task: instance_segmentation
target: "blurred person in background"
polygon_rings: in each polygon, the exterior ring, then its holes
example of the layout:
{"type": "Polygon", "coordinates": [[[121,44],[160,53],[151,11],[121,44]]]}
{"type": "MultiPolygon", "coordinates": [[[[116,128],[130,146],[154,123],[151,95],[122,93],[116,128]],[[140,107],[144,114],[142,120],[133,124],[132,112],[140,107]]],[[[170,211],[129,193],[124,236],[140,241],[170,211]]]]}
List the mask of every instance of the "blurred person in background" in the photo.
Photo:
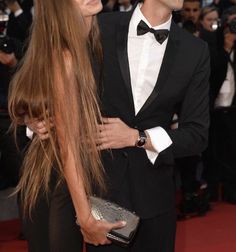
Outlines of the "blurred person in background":
{"type": "MultiPolygon", "coordinates": [[[[202,175],[204,168],[202,160],[202,155],[200,152],[198,155],[176,159],[177,172],[179,171],[180,174],[182,198],[180,202],[179,207],[178,218],[183,219],[199,215],[205,215],[210,208],[208,197],[207,188],[207,184],[202,175]]],[[[199,38],[199,30],[200,26],[199,23],[199,19],[201,8],[201,0],[185,0],[183,6],[181,13],[182,17],[182,22],[180,26],[195,36],[199,38]]]]}
{"type": "Polygon", "coordinates": [[[208,31],[208,32],[212,32],[216,31],[219,25],[219,16],[218,9],[215,7],[208,6],[203,8],[202,8],[200,13],[199,20],[201,27],[200,31],[201,30],[208,31]]]}
{"type": "MultiPolygon", "coordinates": [[[[1,116],[0,125],[0,190],[12,186],[16,186],[18,179],[21,162],[21,155],[16,148],[12,134],[7,132],[11,122],[7,110],[7,100],[9,84],[19,61],[22,57],[24,53],[25,41],[28,35],[28,31],[31,23],[31,14],[26,7],[25,9],[15,0],[1,0],[0,3],[0,118],[1,116]]],[[[25,127],[20,127],[17,132],[19,149],[22,150],[26,144],[27,140],[25,137],[25,127]]]]}
{"type": "MultiPolygon", "coordinates": [[[[208,43],[210,53],[211,63],[210,88],[210,112],[211,118],[214,110],[213,102],[211,98],[212,96],[211,89],[214,84],[214,72],[216,68],[219,71],[221,71],[221,63],[218,57],[218,52],[222,50],[221,48],[222,44],[219,42],[221,41],[220,34],[220,22],[218,10],[215,6],[207,6],[202,8],[199,19],[200,26],[199,31],[199,37],[208,43]]],[[[214,126],[215,128],[213,117],[210,125],[209,134],[208,147],[206,151],[203,152],[202,157],[203,162],[204,166],[203,178],[207,181],[208,186],[207,190],[209,199],[211,201],[215,201],[219,199],[218,195],[217,182],[219,179],[219,173],[215,166],[217,166],[214,151],[215,147],[214,130],[214,126]]]]}
{"type": "Polygon", "coordinates": [[[235,154],[236,144],[236,133],[235,129],[236,119],[236,101],[235,90],[236,62],[235,52],[236,48],[235,46],[236,40],[236,6],[233,6],[223,12],[221,28],[219,30],[221,37],[219,37],[217,49],[212,52],[212,66],[210,82],[210,105],[212,112],[212,118],[211,122],[212,126],[213,141],[212,146],[214,147],[212,157],[215,161],[214,167],[211,168],[206,175],[209,182],[211,194],[214,196],[218,194],[217,189],[220,181],[223,183],[223,196],[226,201],[236,204],[236,158],[235,154]]]}
{"type": "Polygon", "coordinates": [[[124,12],[131,11],[134,3],[135,3],[135,1],[129,0],[109,0],[105,2],[104,1],[103,8],[102,12],[119,11],[124,12]]]}
{"type": "Polygon", "coordinates": [[[133,6],[131,2],[131,0],[118,0],[119,7],[119,11],[131,11],[133,6]]]}
{"type": "Polygon", "coordinates": [[[183,7],[181,12],[182,18],[182,22],[184,22],[188,20],[191,20],[194,24],[198,24],[200,12],[201,10],[201,0],[184,0],[184,2],[183,7]]]}

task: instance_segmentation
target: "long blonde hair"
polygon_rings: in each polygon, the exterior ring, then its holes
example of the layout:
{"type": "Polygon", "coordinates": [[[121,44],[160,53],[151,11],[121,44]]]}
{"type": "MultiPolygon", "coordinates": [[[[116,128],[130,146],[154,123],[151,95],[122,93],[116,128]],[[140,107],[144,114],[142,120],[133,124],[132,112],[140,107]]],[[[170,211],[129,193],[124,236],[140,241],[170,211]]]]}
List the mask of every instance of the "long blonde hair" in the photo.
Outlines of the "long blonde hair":
{"type": "MultiPolygon", "coordinates": [[[[39,193],[47,195],[50,190],[50,178],[54,168],[58,174],[60,182],[63,178],[63,162],[58,142],[57,131],[50,128],[50,121],[55,115],[55,110],[60,112],[66,134],[66,142],[71,145],[73,155],[80,173],[87,193],[91,194],[92,182],[97,186],[104,189],[103,169],[101,163],[95,140],[97,131],[97,125],[101,117],[98,103],[96,86],[90,61],[90,55],[91,51],[97,55],[101,55],[101,49],[99,41],[99,34],[95,16],[93,18],[90,34],[94,36],[88,36],[86,24],[79,10],[75,7],[74,0],[35,0],[35,14],[29,46],[25,56],[11,84],[9,96],[9,112],[12,119],[14,128],[19,124],[23,123],[24,117],[27,116],[31,119],[38,118],[44,120],[49,134],[49,139],[42,141],[36,136],[32,141],[27,151],[23,164],[21,178],[17,190],[21,192],[24,209],[30,212],[37,200],[39,193]],[[65,98],[62,102],[57,96],[58,92],[54,76],[59,71],[64,84],[65,98]],[[64,54],[65,51],[69,52],[74,76],[68,76],[64,54]],[[59,68],[55,73],[55,59],[59,68]],[[93,48],[88,49],[88,45],[92,45],[93,48]]],[[[61,126],[56,124],[56,128],[61,126]]]]}

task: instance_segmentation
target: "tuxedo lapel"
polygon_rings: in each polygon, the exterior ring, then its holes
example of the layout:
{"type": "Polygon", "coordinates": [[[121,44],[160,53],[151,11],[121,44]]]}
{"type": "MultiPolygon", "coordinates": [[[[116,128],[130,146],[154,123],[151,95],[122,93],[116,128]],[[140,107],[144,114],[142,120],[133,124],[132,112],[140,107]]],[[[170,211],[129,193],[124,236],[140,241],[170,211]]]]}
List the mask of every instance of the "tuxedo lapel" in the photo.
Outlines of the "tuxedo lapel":
{"type": "Polygon", "coordinates": [[[172,25],[171,25],[169,37],[167,45],[165,52],[157,81],[155,86],[151,94],[146,101],[143,106],[138,113],[137,116],[148,108],[153,101],[160,95],[161,90],[165,84],[167,80],[168,76],[171,71],[177,53],[178,45],[178,34],[176,26],[172,21],[172,25]]]}
{"type": "Polygon", "coordinates": [[[133,12],[128,12],[130,13],[125,13],[123,18],[121,20],[117,28],[117,52],[120,68],[122,75],[128,94],[130,101],[132,103],[133,111],[134,109],[133,98],[131,84],[130,72],[129,65],[127,48],[128,34],[129,26],[129,22],[131,18],[133,12]]]}

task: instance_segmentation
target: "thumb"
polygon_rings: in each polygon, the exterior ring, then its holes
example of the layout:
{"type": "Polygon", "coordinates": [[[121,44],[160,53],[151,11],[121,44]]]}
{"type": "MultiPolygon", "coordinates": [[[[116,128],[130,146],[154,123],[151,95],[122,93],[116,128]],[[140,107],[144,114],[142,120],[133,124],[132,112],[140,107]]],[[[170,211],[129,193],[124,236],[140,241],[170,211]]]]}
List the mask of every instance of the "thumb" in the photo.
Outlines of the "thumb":
{"type": "Polygon", "coordinates": [[[125,227],[127,223],[126,221],[121,221],[117,222],[111,225],[111,229],[119,229],[125,227]]]}

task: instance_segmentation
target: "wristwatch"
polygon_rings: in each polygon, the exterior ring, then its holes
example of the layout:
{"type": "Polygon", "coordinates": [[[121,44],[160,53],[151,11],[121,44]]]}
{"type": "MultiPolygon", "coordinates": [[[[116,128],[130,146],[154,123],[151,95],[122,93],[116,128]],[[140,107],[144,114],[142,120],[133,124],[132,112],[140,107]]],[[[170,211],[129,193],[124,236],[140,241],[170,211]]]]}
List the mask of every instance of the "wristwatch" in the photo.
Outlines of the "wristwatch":
{"type": "Polygon", "coordinates": [[[142,130],[138,130],[139,134],[139,136],[135,144],[135,146],[139,148],[143,148],[147,141],[147,137],[146,133],[142,130]]]}

